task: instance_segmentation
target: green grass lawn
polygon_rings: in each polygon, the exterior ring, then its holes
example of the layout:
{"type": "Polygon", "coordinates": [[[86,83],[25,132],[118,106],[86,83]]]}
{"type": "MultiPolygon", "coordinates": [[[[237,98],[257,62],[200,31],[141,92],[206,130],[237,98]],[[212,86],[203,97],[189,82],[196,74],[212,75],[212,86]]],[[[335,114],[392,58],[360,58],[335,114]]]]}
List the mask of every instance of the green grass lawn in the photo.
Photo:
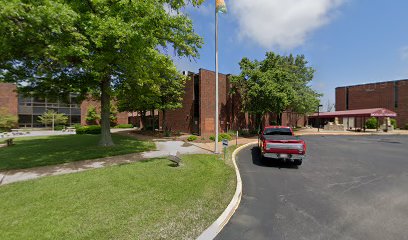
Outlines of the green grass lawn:
{"type": "Polygon", "coordinates": [[[213,155],[188,155],[183,157],[183,165],[179,167],[171,167],[169,161],[165,159],[158,159],[58,176],[46,177],[36,180],[7,185],[0,187],[0,235],[2,239],[194,239],[216,219],[223,211],[231,199],[235,190],[235,175],[233,169],[213,155]]]}
{"type": "Polygon", "coordinates": [[[140,152],[154,149],[154,143],[150,142],[136,140],[136,139],[113,134],[112,136],[115,143],[114,147],[100,147],[98,144],[100,137],[99,135],[72,135],[58,136],[36,137],[14,138],[15,145],[10,147],[0,148],[0,170],[20,169],[41,166],[52,165],[70,162],[117,155],[121,155],[136,152],[140,152]]]}

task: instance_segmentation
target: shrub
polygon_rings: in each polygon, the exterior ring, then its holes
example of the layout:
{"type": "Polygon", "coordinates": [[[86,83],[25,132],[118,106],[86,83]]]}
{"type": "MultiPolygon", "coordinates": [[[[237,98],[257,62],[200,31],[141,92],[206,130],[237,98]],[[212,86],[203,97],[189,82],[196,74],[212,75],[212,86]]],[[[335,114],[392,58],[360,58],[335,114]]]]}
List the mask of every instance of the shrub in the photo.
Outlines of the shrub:
{"type": "Polygon", "coordinates": [[[120,124],[118,125],[117,125],[113,128],[133,128],[133,125],[131,124],[120,124]]]}
{"type": "Polygon", "coordinates": [[[171,137],[171,131],[166,130],[165,132],[164,130],[164,136],[167,137],[171,137]]]}
{"type": "Polygon", "coordinates": [[[227,133],[223,133],[219,134],[219,140],[227,139],[228,141],[232,140],[232,137],[227,133]]]}
{"type": "Polygon", "coordinates": [[[58,126],[54,126],[54,130],[59,131],[63,130],[65,127],[64,125],[56,125],[58,126]]]}
{"type": "Polygon", "coordinates": [[[11,115],[6,108],[0,108],[0,132],[3,131],[8,131],[13,128],[18,126],[18,120],[17,116],[11,115]]]}
{"type": "Polygon", "coordinates": [[[81,127],[83,126],[80,124],[74,124],[73,126],[76,130],[81,127]]]}
{"type": "Polygon", "coordinates": [[[395,130],[397,128],[397,124],[396,119],[390,119],[391,124],[395,130]]]}
{"type": "Polygon", "coordinates": [[[245,136],[243,137],[250,136],[251,135],[249,130],[247,129],[241,129],[243,130],[239,130],[239,136],[245,136]]]}
{"type": "Polygon", "coordinates": [[[407,123],[404,128],[406,129],[404,130],[408,130],[408,123],[407,123]]]}
{"type": "Polygon", "coordinates": [[[230,130],[226,133],[232,137],[235,137],[236,135],[236,131],[232,130],[230,130]]]}
{"type": "MultiPolygon", "coordinates": [[[[228,141],[232,140],[232,137],[227,133],[222,133],[218,135],[218,140],[219,142],[223,140],[223,139],[227,139],[228,141]]],[[[212,141],[215,141],[215,137],[216,136],[212,135],[208,138],[212,141]]]]}
{"type": "Polygon", "coordinates": [[[259,134],[259,133],[258,129],[251,129],[250,132],[251,135],[255,135],[259,134]]]}
{"type": "Polygon", "coordinates": [[[189,136],[187,139],[187,141],[191,141],[189,142],[197,140],[197,136],[193,135],[189,136]]]}
{"type": "Polygon", "coordinates": [[[366,121],[366,128],[369,129],[376,129],[377,127],[377,119],[373,117],[369,119],[366,121]]]}
{"type": "Polygon", "coordinates": [[[76,128],[76,134],[100,134],[101,132],[101,126],[97,125],[91,125],[87,126],[83,126],[76,128]]]}

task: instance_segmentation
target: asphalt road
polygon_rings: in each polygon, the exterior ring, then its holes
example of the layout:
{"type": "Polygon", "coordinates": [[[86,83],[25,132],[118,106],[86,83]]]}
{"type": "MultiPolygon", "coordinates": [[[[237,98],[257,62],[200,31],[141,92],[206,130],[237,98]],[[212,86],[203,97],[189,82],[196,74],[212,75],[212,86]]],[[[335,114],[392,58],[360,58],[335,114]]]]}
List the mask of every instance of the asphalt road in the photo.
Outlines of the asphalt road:
{"type": "Polygon", "coordinates": [[[262,165],[259,161],[259,153],[257,147],[249,147],[241,151],[236,158],[243,179],[243,195],[240,206],[229,222],[221,232],[216,239],[226,239],[230,240],[247,239],[255,240],[262,239],[363,239],[408,239],[408,136],[303,136],[308,146],[307,158],[299,168],[288,164],[267,163],[262,165]]]}

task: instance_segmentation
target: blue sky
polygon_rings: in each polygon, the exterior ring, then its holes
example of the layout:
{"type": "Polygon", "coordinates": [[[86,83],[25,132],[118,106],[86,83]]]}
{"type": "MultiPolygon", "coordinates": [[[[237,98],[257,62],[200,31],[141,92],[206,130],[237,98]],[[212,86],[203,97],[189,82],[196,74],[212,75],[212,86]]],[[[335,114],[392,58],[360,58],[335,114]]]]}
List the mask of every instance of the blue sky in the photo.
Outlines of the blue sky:
{"type": "MultiPolygon", "coordinates": [[[[239,62],[244,56],[253,59],[263,59],[266,51],[272,51],[282,54],[304,54],[308,60],[310,65],[317,70],[312,84],[313,88],[324,94],[322,104],[326,105],[328,101],[334,103],[334,87],[380,81],[385,81],[408,78],[408,24],[406,12],[408,8],[408,1],[404,0],[387,1],[383,0],[235,0],[226,0],[228,14],[221,14],[219,24],[219,44],[220,72],[235,74],[239,73],[239,62]]],[[[207,1],[199,8],[188,7],[183,11],[193,19],[195,31],[204,38],[204,45],[200,51],[200,58],[195,61],[191,61],[184,59],[176,59],[176,63],[179,69],[197,72],[199,68],[214,70],[214,47],[214,4],[215,0],[207,1]]]]}

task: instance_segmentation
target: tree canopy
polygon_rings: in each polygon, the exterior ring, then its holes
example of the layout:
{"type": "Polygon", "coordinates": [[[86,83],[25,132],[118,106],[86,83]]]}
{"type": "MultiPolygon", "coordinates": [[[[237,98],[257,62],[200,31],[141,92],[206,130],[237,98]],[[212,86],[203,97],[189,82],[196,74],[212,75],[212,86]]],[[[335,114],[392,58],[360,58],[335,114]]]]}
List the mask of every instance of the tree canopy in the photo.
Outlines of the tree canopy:
{"type": "Polygon", "coordinates": [[[45,125],[52,124],[53,124],[53,127],[55,127],[55,125],[64,124],[66,124],[68,120],[68,118],[65,114],[61,113],[57,113],[56,111],[52,110],[48,110],[45,112],[40,116],[39,117],[39,121],[45,125]]]}
{"type": "Polygon", "coordinates": [[[166,111],[176,109],[182,107],[182,103],[186,78],[178,71],[169,57],[164,55],[159,55],[156,59],[156,64],[151,63],[152,68],[144,72],[142,76],[145,79],[135,79],[127,81],[119,89],[117,96],[118,103],[120,111],[139,112],[142,117],[144,117],[145,112],[149,110],[156,109],[162,110],[163,115],[162,122],[163,129],[166,129],[166,111]]]}
{"type": "Polygon", "coordinates": [[[252,61],[247,58],[243,58],[239,64],[242,72],[237,76],[232,76],[233,89],[241,94],[243,102],[243,111],[257,115],[258,119],[266,113],[274,113],[278,115],[279,124],[281,124],[281,114],[286,110],[292,110],[298,113],[306,114],[314,111],[318,105],[320,95],[312,89],[309,85],[313,78],[314,73],[314,69],[307,66],[307,62],[304,56],[300,55],[295,57],[293,55],[283,56],[268,51],[264,60],[260,61],[256,60],[252,61]]]}
{"type": "Polygon", "coordinates": [[[198,50],[202,44],[202,39],[194,32],[192,22],[187,15],[178,14],[179,10],[188,4],[196,6],[202,3],[202,0],[152,0],[146,1],[140,0],[0,0],[0,30],[3,35],[0,39],[0,80],[18,83],[20,91],[35,95],[48,96],[59,96],[73,92],[80,93],[83,98],[91,93],[101,98],[101,118],[102,132],[101,145],[108,146],[113,144],[110,134],[109,123],[110,102],[112,91],[129,80],[134,84],[144,85],[143,80],[148,80],[143,75],[146,70],[151,68],[150,63],[158,63],[159,48],[171,47],[178,56],[198,57],[198,50]]]}

